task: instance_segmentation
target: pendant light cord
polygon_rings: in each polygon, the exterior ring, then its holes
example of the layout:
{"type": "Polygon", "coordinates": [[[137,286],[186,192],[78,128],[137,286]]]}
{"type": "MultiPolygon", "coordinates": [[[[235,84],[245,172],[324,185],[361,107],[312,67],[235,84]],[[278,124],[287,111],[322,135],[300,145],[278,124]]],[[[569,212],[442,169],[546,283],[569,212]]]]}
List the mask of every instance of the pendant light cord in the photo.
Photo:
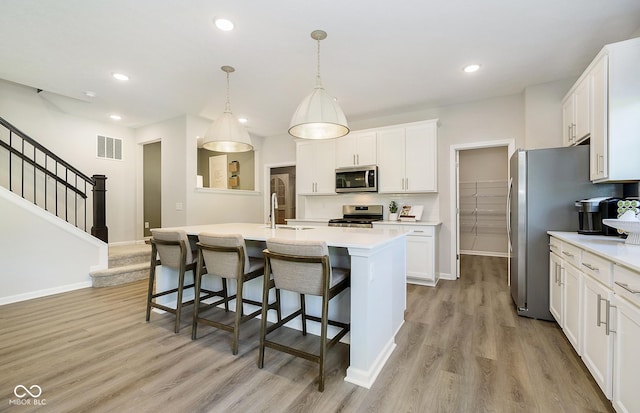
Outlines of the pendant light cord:
{"type": "Polygon", "coordinates": [[[231,112],[230,103],[230,73],[228,72],[226,73],[227,77],[227,94],[226,99],[225,112],[231,112]]]}
{"type": "Polygon", "coordinates": [[[316,82],[319,87],[321,85],[320,70],[320,40],[318,37],[317,42],[317,77],[316,82]]]}

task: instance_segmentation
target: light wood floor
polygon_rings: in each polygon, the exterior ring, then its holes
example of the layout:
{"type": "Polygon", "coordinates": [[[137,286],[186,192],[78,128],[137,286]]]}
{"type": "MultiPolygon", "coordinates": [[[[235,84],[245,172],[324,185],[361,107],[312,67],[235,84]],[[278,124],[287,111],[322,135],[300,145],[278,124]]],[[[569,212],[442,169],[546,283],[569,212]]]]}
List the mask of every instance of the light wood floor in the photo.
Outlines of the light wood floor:
{"type": "MultiPolygon", "coordinates": [[[[123,286],[82,290],[0,307],[0,411],[95,412],[492,412],[609,412],[613,410],[555,323],[525,319],[515,314],[505,281],[506,261],[499,258],[463,256],[461,278],[457,281],[441,281],[437,288],[409,286],[407,319],[396,339],[398,346],[372,389],[367,390],[343,381],[348,360],[348,348],[342,344],[333,349],[327,365],[328,376],[324,393],[317,392],[316,364],[267,349],[264,370],[257,369],[257,349],[258,323],[252,321],[243,329],[238,357],[231,354],[230,334],[207,327],[199,327],[199,340],[191,341],[188,310],[183,319],[184,327],[178,335],[173,334],[171,316],[154,314],[150,324],[144,322],[146,282],[137,282],[123,286]],[[41,386],[45,407],[10,405],[16,385],[29,387],[35,384],[41,386]]],[[[315,337],[303,340],[298,331],[286,331],[283,338],[309,344],[315,337]]]]}

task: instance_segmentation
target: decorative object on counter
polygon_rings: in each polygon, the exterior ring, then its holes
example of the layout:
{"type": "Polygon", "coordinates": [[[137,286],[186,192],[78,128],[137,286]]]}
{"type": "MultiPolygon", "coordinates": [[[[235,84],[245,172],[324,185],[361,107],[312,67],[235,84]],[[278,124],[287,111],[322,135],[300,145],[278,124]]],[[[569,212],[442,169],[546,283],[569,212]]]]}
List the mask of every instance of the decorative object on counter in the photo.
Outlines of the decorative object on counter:
{"type": "Polygon", "coordinates": [[[227,98],[224,113],[211,124],[204,137],[203,143],[203,147],[208,150],[219,152],[244,152],[253,150],[253,146],[249,134],[246,129],[233,115],[231,111],[229,92],[229,75],[236,70],[230,66],[222,66],[221,70],[225,72],[227,77],[227,98]]]}
{"type": "Polygon", "coordinates": [[[400,215],[399,219],[400,221],[411,222],[419,221],[421,218],[423,210],[423,205],[413,205],[415,206],[407,205],[403,205],[400,215]]]}
{"type": "Polygon", "coordinates": [[[238,187],[239,185],[239,176],[238,176],[234,174],[228,179],[230,188],[238,187]]]}
{"type": "Polygon", "coordinates": [[[392,200],[389,205],[389,220],[392,221],[397,221],[398,219],[398,213],[397,215],[398,208],[398,203],[397,205],[396,201],[392,200]]]}
{"type": "Polygon", "coordinates": [[[229,172],[238,172],[239,170],[239,162],[237,161],[233,161],[229,163],[229,172]]]}
{"type": "Polygon", "coordinates": [[[311,33],[311,37],[317,41],[317,70],[316,85],[313,91],[301,102],[293,116],[290,125],[289,132],[293,137],[308,139],[329,139],[342,137],[349,133],[349,129],[346,118],[337,101],[327,93],[322,85],[320,75],[320,40],[327,38],[327,33],[321,30],[316,30],[311,33]]]}
{"type": "Polygon", "coordinates": [[[635,212],[631,210],[628,210],[622,214],[620,218],[616,219],[604,219],[603,222],[606,225],[616,228],[625,232],[628,232],[628,236],[625,241],[626,244],[636,245],[640,245],[640,219],[637,218],[635,212]]]}

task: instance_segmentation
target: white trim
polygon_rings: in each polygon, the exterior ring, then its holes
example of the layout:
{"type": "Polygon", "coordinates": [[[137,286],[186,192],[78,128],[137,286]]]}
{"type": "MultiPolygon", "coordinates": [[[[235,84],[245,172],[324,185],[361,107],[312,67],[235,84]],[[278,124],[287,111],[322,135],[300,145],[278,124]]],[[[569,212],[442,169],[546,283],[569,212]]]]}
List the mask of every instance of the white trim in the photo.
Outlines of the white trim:
{"type": "Polygon", "coordinates": [[[370,389],[387,361],[390,357],[396,346],[396,344],[393,337],[392,337],[379,354],[376,360],[372,363],[371,368],[366,371],[355,368],[352,366],[348,367],[344,381],[352,383],[365,388],[370,389]]]}
{"type": "Polygon", "coordinates": [[[509,160],[515,149],[515,139],[503,139],[505,140],[485,141],[452,145],[450,147],[450,169],[449,173],[450,181],[450,210],[451,242],[450,246],[451,254],[451,262],[452,276],[458,279],[457,268],[457,259],[456,255],[460,253],[457,247],[457,243],[459,236],[459,232],[457,226],[457,210],[456,212],[457,204],[456,199],[458,191],[458,184],[456,181],[456,155],[458,151],[463,150],[489,148],[494,147],[507,146],[508,152],[507,167],[509,164],[509,160]]]}
{"type": "Polygon", "coordinates": [[[14,303],[56,294],[67,292],[80,289],[92,287],[92,280],[83,282],[60,286],[47,289],[34,291],[20,294],[12,296],[2,297],[0,299],[0,306],[2,305],[14,303]]]}

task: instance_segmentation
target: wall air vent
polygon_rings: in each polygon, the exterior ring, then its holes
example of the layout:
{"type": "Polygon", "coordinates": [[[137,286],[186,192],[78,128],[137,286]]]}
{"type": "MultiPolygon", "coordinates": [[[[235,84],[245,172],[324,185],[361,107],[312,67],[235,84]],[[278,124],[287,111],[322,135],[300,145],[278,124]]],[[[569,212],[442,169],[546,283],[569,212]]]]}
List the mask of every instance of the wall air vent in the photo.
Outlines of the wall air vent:
{"type": "Polygon", "coordinates": [[[97,135],[97,157],[103,159],[109,159],[122,160],[122,139],[114,138],[103,136],[97,135]]]}

